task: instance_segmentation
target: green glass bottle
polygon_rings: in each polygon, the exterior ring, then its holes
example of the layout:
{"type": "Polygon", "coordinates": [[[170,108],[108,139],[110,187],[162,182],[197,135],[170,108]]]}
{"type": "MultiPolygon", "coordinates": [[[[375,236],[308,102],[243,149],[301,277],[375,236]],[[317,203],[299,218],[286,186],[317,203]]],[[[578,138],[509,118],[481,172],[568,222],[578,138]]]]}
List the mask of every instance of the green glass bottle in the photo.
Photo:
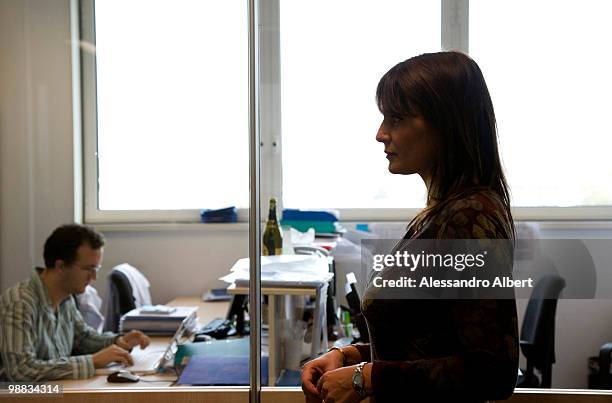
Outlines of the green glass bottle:
{"type": "Polygon", "coordinates": [[[276,214],[276,202],[275,198],[271,198],[269,204],[269,213],[268,220],[266,223],[263,235],[263,243],[262,254],[267,256],[270,255],[278,255],[282,254],[282,235],[276,214]]]}

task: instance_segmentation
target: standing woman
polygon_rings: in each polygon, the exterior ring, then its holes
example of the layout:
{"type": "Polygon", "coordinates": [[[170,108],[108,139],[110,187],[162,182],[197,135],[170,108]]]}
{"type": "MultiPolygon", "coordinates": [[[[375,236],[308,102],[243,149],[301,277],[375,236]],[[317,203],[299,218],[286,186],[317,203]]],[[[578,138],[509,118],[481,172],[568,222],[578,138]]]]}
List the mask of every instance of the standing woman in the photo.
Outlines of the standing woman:
{"type": "MultiPolygon", "coordinates": [[[[427,206],[410,223],[404,239],[508,239],[513,246],[514,231],[508,186],[503,173],[498,151],[496,125],[492,102],[481,70],[472,59],[460,52],[441,52],[417,56],[396,65],[381,78],[376,91],[377,104],[384,118],[375,139],[383,144],[391,173],[404,175],[419,174],[427,188],[427,206]]],[[[425,299],[386,299],[377,297],[378,290],[369,282],[363,299],[362,308],[370,334],[370,344],[354,345],[334,349],[305,365],[302,374],[302,383],[307,402],[357,402],[372,395],[376,402],[423,401],[444,401],[479,402],[509,398],[517,381],[518,357],[518,340],[516,306],[513,297],[506,299],[439,300],[425,299]]]]}

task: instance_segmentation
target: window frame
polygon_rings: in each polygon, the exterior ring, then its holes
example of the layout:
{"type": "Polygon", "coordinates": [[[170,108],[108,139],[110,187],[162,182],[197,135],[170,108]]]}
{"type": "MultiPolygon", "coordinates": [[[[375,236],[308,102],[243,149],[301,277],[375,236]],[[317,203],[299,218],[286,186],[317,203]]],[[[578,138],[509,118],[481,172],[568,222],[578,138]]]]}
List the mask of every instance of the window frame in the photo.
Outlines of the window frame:
{"type": "MultiPolygon", "coordinates": [[[[77,187],[77,194],[81,195],[84,222],[95,224],[128,223],[192,223],[200,221],[200,211],[192,209],[174,210],[99,210],[98,205],[97,115],[96,92],[95,31],[94,0],[80,0],[77,26],[72,27],[80,33],[78,39],[73,38],[73,79],[80,92],[75,91],[75,149],[82,146],[81,157],[75,150],[75,180],[82,185],[77,187]]],[[[272,195],[276,196],[282,210],[282,157],[280,55],[280,0],[260,1],[260,31],[261,39],[260,78],[261,173],[261,202],[262,215],[267,208],[267,201],[272,195]]],[[[469,54],[469,0],[441,0],[441,49],[457,49],[469,54]]],[[[515,220],[544,221],[609,221],[612,217],[612,206],[586,206],[582,207],[516,207],[512,209],[515,220]]],[[[399,208],[369,209],[338,208],[343,221],[403,221],[414,216],[421,209],[415,208],[399,208]]],[[[248,223],[248,208],[238,209],[238,222],[248,223]]]]}

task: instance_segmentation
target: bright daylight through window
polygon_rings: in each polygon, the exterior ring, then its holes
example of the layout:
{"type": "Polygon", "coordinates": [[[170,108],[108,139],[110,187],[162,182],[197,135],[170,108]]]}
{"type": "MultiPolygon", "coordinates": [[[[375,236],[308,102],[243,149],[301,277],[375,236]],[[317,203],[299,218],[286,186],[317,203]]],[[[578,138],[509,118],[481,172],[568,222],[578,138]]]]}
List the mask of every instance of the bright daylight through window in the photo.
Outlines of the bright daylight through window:
{"type": "Polygon", "coordinates": [[[478,61],[485,75],[496,111],[503,160],[513,197],[513,206],[581,206],[612,205],[612,166],[609,162],[612,148],[612,132],[609,117],[609,95],[612,91],[612,57],[607,50],[612,32],[609,18],[612,13],[612,2],[596,0],[574,2],[561,2],[553,0],[494,2],[486,0],[470,0],[469,34],[470,55],[478,61]]]}
{"type": "Polygon", "coordinates": [[[106,0],[95,2],[99,193],[99,210],[164,210],[210,208],[232,205],[243,207],[248,206],[247,21],[244,3],[239,1],[212,2],[197,0],[106,0]]]}
{"type": "MultiPolygon", "coordinates": [[[[248,206],[247,15],[244,1],[211,2],[198,0],[107,0],[95,2],[96,75],[97,153],[97,178],[93,182],[100,211],[192,210],[236,205],[243,208],[248,206]]],[[[262,40],[280,62],[280,69],[262,63],[273,88],[280,82],[280,101],[261,104],[262,120],[277,121],[282,137],[280,152],[262,155],[262,160],[277,158],[280,173],[269,186],[284,207],[307,208],[365,209],[362,219],[370,217],[375,209],[424,207],[425,188],[418,176],[405,177],[389,174],[382,145],[374,140],[381,118],[374,99],[377,81],[391,66],[416,54],[441,50],[443,2],[427,0],[334,1],[316,0],[305,2],[279,0],[271,3],[280,28],[264,32],[262,40]]],[[[612,29],[607,22],[612,6],[608,1],[558,2],[553,0],[500,2],[470,0],[469,5],[469,50],[484,72],[496,111],[502,158],[511,189],[514,207],[612,206],[612,164],[607,163],[612,144],[607,108],[607,95],[612,92],[612,57],[605,51],[612,29]]]]}

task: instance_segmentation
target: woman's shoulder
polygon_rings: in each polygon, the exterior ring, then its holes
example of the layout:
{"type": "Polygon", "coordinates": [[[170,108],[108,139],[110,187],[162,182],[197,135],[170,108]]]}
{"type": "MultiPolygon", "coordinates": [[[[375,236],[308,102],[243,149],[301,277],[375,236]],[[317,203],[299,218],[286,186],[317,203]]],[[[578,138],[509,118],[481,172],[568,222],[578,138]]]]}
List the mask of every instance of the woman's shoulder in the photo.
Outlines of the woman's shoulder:
{"type": "Polygon", "coordinates": [[[431,232],[435,234],[435,238],[442,239],[511,239],[513,225],[500,196],[494,191],[487,188],[479,187],[464,191],[448,200],[432,220],[431,232]]]}
{"type": "Polygon", "coordinates": [[[498,211],[504,211],[504,205],[499,195],[494,191],[488,188],[482,187],[476,187],[474,188],[468,189],[450,198],[444,205],[441,211],[442,214],[451,215],[460,212],[473,211],[488,214],[498,211]]]}

